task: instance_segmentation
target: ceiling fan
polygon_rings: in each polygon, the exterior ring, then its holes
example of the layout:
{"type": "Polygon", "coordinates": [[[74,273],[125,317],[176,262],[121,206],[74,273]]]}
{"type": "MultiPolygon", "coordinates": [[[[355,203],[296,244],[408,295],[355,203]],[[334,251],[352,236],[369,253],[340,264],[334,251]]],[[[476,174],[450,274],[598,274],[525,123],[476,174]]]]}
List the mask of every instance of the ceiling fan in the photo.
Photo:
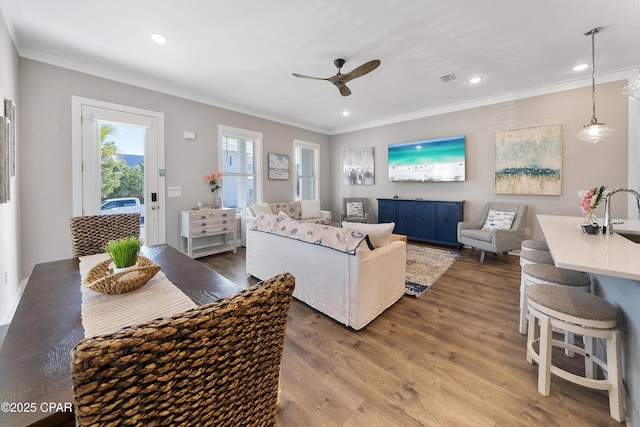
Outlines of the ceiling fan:
{"type": "Polygon", "coordinates": [[[351,94],[351,90],[346,85],[347,82],[354,79],[365,75],[377,68],[380,64],[380,60],[372,60],[364,64],[345,74],[341,74],[340,71],[345,62],[343,58],[334,60],[334,64],[338,69],[338,73],[334,76],[327,78],[312,77],[298,74],[296,73],[292,73],[295,77],[320,80],[325,80],[330,82],[336,86],[342,96],[348,96],[351,94]]]}

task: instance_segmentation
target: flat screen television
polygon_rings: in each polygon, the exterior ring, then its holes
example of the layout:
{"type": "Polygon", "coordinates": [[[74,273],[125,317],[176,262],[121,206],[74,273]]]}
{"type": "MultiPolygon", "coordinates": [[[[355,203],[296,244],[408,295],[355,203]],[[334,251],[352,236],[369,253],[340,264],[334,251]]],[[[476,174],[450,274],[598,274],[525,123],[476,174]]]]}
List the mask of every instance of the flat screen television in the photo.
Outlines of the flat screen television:
{"type": "Polygon", "coordinates": [[[465,181],[465,136],[454,136],[444,138],[389,144],[388,149],[389,181],[394,182],[432,182],[465,181]]]}

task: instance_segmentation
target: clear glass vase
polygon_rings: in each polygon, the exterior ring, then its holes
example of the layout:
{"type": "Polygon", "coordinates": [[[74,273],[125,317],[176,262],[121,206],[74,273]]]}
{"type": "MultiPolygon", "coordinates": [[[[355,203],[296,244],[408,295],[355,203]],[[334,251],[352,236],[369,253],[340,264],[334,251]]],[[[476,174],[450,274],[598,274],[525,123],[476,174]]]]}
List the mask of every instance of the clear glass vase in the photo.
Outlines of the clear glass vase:
{"type": "Polygon", "coordinates": [[[593,211],[590,211],[585,215],[583,223],[586,224],[593,224],[597,223],[597,217],[593,211]]]}
{"type": "Polygon", "coordinates": [[[224,206],[222,195],[222,188],[218,188],[213,194],[213,207],[217,209],[225,207],[224,206]]]}

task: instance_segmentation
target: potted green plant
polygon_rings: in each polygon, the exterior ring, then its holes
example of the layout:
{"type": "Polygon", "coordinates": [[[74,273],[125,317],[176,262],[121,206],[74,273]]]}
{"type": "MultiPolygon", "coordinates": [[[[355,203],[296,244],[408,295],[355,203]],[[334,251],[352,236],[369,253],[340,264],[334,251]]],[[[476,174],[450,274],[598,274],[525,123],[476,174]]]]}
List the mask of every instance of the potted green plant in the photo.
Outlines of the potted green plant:
{"type": "Polygon", "coordinates": [[[141,245],[140,240],[136,237],[127,237],[107,242],[104,247],[105,252],[109,255],[112,260],[114,267],[114,272],[122,271],[120,269],[131,267],[136,265],[141,245]]]}

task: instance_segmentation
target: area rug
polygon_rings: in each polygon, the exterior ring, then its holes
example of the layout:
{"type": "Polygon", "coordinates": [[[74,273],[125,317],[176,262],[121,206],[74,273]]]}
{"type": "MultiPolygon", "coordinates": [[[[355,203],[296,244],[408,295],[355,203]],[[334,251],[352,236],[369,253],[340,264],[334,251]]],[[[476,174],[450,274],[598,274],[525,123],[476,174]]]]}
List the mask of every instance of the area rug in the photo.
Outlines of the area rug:
{"type": "Polygon", "coordinates": [[[454,251],[449,251],[411,244],[407,244],[407,260],[405,288],[405,294],[416,297],[420,297],[453,263],[459,257],[459,253],[454,251]]]}

